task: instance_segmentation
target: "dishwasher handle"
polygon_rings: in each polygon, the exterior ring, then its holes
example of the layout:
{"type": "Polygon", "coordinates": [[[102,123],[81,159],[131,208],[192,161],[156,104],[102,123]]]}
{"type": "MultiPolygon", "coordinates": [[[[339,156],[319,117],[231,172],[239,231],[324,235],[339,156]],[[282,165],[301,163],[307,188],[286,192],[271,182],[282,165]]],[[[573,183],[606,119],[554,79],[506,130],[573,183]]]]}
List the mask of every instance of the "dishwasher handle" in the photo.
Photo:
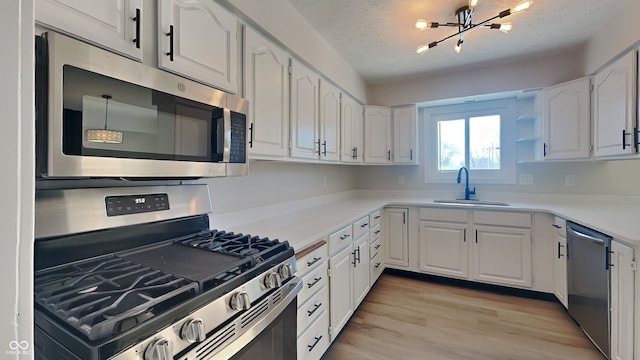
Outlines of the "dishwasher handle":
{"type": "Polygon", "coordinates": [[[597,243],[601,245],[605,245],[606,241],[606,239],[595,237],[576,230],[570,225],[568,226],[567,227],[567,232],[573,235],[586,239],[590,240],[597,243]]]}

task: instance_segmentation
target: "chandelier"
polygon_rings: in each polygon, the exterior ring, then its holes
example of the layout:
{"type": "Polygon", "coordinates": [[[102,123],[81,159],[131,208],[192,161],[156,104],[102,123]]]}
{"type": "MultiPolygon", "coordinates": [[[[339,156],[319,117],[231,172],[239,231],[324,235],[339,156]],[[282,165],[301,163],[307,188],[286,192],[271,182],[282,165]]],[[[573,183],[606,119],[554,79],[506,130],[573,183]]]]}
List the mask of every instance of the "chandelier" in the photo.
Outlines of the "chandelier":
{"type": "Polygon", "coordinates": [[[428,28],[449,27],[458,27],[458,32],[440,40],[418,46],[416,50],[417,54],[423,54],[440,43],[458,36],[458,40],[454,50],[457,54],[461,51],[465,33],[476,28],[486,28],[499,30],[506,33],[512,29],[512,25],[510,22],[502,23],[491,23],[494,19],[503,18],[528,9],[532,4],[532,0],[526,0],[521,2],[512,8],[502,11],[497,15],[476,24],[472,23],[472,17],[477,6],[481,0],[469,0],[469,5],[460,8],[456,11],[457,23],[451,22],[445,23],[431,22],[421,19],[416,22],[416,28],[420,30],[424,30],[428,28]]]}
{"type": "Polygon", "coordinates": [[[120,144],[123,142],[123,132],[115,130],[109,130],[107,122],[108,118],[108,108],[109,100],[112,99],[112,96],[106,94],[101,97],[105,99],[105,108],[104,129],[87,129],[85,135],[86,141],[91,142],[97,143],[120,144]]]}

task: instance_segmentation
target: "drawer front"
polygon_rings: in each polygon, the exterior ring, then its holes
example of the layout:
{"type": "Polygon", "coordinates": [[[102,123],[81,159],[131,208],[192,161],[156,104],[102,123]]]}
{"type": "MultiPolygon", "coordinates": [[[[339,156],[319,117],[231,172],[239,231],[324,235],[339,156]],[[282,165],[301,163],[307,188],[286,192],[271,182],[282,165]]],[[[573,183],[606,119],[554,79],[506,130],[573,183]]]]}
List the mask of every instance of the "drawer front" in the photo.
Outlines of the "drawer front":
{"type": "Polygon", "coordinates": [[[328,333],[329,323],[329,314],[326,310],[320,314],[318,318],[303,334],[298,337],[297,344],[297,360],[319,360],[329,346],[330,342],[328,333]]]}
{"type": "Polygon", "coordinates": [[[370,260],[370,283],[372,286],[381,274],[384,269],[384,264],[383,266],[382,261],[383,257],[381,252],[380,252],[370,260]]]}
{"type": "Polygon", "coordinates": [[[420,220],[440,221],[465,223],[468,222],[468,211],[466,210],[453,209],[433,208],[420,208],[420,220]]]}
{"type": "Polygon", "coordinates": [[[375,227],[380,223],[381,219],[381,210],[377,210],[369,215],[369,224],[370,228],[374,228],[375,227]]]}
{"type": "Polygon", "coordinates": [[[368,232],[369,230],[369,216],[367,216],[353,223],[353,238],[355,239],[359,239],[363,234],[368,232]]]}
{"type": "Polygon", "coordinates": [[[297,330],[299,335],[303,333],[311,323],[315,321],[323,312],[329,308],[329,295],[328,286],[325,286],[312,296],[303,304],[298,306],[297,315],[297,330]]]}
{"type": "Polygon", "coordinates": [[[554,227],[556,234],[562,237],[566,237],[566,220],[562,218],[556,216],[554,219],[553,227],[554,227]]]}
{"type": "Polygon", "coordinates": [[[379,252],[383,252],[381,251],[382,241],[379,239],[378,239],[370,243],[370,258],[373,259],[379,252]]]}
{"type": "Polygon", "coordinates": [[[350,225],[334,233],[329,236],[329,254],[333,254],[342,249],[347,245],[353,240],[352,227],[350,225]]]}
{"type": "Polygon", "coordinates": [[[328,259],[328,246],[325,244],[310,252],[298,259],[296,259],[297,269],[296,276],[301,277],[305,275],[306,273],[319,266],[328,259]]]}
{"type": "Polygon", "coordinates": [[[327,272],[328,266],[327,260],[322,263],[322,264],[302,277],[303,284],[303,288],[298,295],[298,304],[302,304],[321,288],[327,284],[328,280],[327,272]]]}
{"type": "Polygon", "coordinates": [[[381,231],[381,227],[379,224],[374,227],[370,229],[370,242],[372,242],[376,240],[380,237],[381,231]]]}
{"type": "Polygon", "coordinates": [[[504,226],[517,227],[530,228],[532,225],[532,214],[530,213],[509,212],[493,211],[485,211],[477,210],[473,212],[473,222],[476,224],[482,224],[504,226]]]}

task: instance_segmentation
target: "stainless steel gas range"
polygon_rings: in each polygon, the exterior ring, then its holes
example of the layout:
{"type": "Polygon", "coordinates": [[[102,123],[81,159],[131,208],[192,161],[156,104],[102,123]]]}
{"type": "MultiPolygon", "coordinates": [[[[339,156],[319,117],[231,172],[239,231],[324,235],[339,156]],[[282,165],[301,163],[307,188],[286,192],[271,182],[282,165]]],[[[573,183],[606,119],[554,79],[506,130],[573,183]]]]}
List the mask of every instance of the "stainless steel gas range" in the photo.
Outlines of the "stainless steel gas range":
{"type": "Polygon", "coordinates": [[[35,359],[190,359],[290,359],[296,357],[296,297],[303,284],[294,276],[296,269],[294,252],[287,242],[209,229],[208,214],[212,211],[207,185],[178,185],[172,186],[133,187],[37,191],[36,196],[36,227],[34,288],[35,306],[35,359]]]}

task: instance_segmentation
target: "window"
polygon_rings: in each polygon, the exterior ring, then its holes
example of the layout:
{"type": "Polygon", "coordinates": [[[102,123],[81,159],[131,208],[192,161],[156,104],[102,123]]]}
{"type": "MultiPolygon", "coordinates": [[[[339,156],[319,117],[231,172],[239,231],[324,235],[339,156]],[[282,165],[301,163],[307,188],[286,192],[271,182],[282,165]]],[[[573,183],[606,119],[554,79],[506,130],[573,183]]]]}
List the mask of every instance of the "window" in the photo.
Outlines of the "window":
{"type": "Polygon", "coordinates": [[[425,147],[425,182],[437,182],[444,183],[455,182],[457,171],[464,166],[470,170],[472,182],[479,183],[515,183],[515,137],[514,133],[515,109],[515,99],[508,99],[469,104],[436,107],[424,109],[423,116],[425,123],[425,139],[427,143],[425,147]]]}

